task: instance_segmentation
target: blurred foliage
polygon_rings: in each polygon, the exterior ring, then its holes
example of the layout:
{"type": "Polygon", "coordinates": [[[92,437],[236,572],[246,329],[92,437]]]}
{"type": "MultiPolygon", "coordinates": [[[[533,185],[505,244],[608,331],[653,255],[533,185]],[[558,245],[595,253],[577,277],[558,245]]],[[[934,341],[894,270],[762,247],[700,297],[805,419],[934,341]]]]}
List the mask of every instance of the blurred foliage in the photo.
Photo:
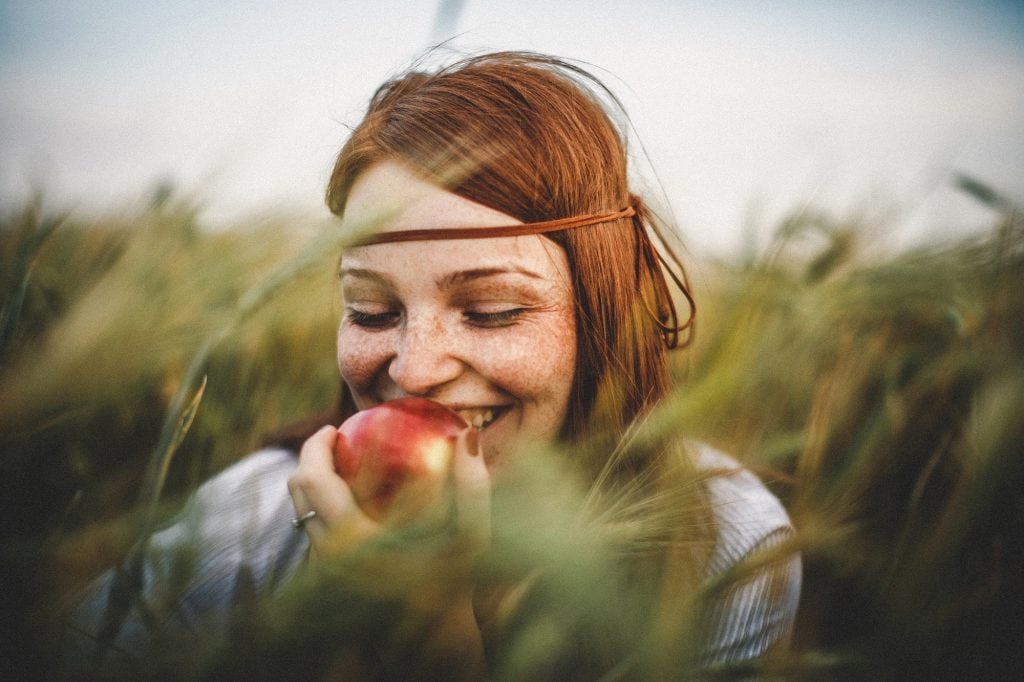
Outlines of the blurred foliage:
{"type": "Polygon", "coordinates": [[[766,476],[787,483],[778,488],[801,535],[805,580],[795,648],[837,655],[834,676],[860,678],[990,679],[1019,676],[1024,669],[1019,643],[1024,637],[1016,606],[1024,595],[1024,339],[1024,218],[1012,203],[978,182],[960,179],[961,187],[1000,212],[993,230],[965,240],[888,253],[857,244],[876,232],[816,215],[799,214],[784,223],[766,256],[741,265],[721,264],[713,279],[711,305],[689,371],[689,383],[670,410],[699,436],[733,451],[766,476]]]}
{"type": "Polygon", "coordinates": [[[23,581],[7,598],[18,611],[31,612],[40,596],[75,588],[125,553],[151,511],[145,505],[168,451],[157,453],[162,440],[173,441],[174,410],[186,407],[203,377],[190,377],[189,369],[198,369],[208,379],[200,414],[167,470],[163,518],[180,506],[180,499],[200,481],[253,449],[266,433],[295,418],[330,407],[337,391],[332,317],[338,306],[333,270],[338,246],[317,248],[333,237],[327,223],[296,225],[283,218],[261,216],[235,230],[212,232],[198,226],[194,205],[167,200],[141,211],[85,221],[71,216],[42,216],[36,202],[4,216],[0,225],[0,267],[3,273],[3,344],[0,348],[0,482],[3,504],[4,563],[23,581]],[[258,321],[248,315],[258,308],[258,321]]]}
{"type": "MultiPolygon", "coordinates": [[[[992,231],[973,238],[894,253],[862,242],[872,233],[862,222],[803,212],[785,221],[765,252],[747,260],[715,263],[698,295],[700,325],[695,346],[676,356],[679,389],[636,435],[638,441],[670,431],[716,444],[761,473],[788,506],[798,529],[806,579],[792,654],[722,673],[816,678],[991,677],[1021,671],[1024,631],[1015,607],[1024,595],[1024,261],[1024,224],[1013,204],[977,181],[962,178],[959,186],[1002,216],[992,231]]],[[[253,449],[268,431],[332,405],[338,384],[333,345],[338,307],[333,274],[338,244],[331,225],[264,216],[225,232],[203,229],[194,206],[170,196],[142,211],[94,220],[42,215],[36,203],[3,216],[0,226],[0,423],[5,574],[21,586],[3,597],[15,617],[5,638],[45,668],[44,632],[61,598],[125,554],[141,529],[170,514],[197,483],[253,449]],[[166,503],[147,521],[145,504],[158,498],[166,503]],[[188,433],[189,407],[204,388],[188,433]]],[[[338,565],[312,571],[271,604],[239,597],[240,615],[227,643],[188,656],[193,674],[267,677],[271,674],[361,676],[368,646],[386,673],[436,674],[459,657],[433,636],[435,606],[450,600],[474,569],[500,583],[525,579],[531,586],[504,617],[506,646],[491,659],[495,678],[644,677],[659,673],[642,608],[649,586],[620,573],[599,521],[581,516],[568,472],[543,470],[496,499],[496,541],[502,562],[468,567],[457,549],[437,550],[437,535],[388,536],[338,565]],[[304,645],[334,649],[336,656],[314,662],[295,653],[304,645]],[[393,577],[385,594],[357,578],[366,574],[393,577]]]]}

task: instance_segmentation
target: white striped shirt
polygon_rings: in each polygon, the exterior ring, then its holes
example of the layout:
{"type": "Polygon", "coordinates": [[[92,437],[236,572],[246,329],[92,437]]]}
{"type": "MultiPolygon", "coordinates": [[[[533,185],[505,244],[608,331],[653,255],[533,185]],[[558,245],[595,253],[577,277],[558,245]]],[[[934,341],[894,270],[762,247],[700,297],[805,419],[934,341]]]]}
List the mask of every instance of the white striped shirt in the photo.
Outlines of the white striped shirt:
{"type": "MultiPolygon", "coordinates": [[[[294,512],[286,483],[298,462],[294,453],[281,449],[264,449],[240,461],[200,486],[177,523],[153,535],[142,565],[141,603],[158,616],[155,622],[138,603],[131,606],[111,646],[105,670],[118,670],[118,661],[130,670],[133,657],[144,654],[153,643],[154,629],[182,633],[224,629],[241,579],[259,594],[274,593],[303,563],[309,546],[305,533],[297,532],[291,524],[294,512]],[[176,548],[198,547],[193,563],[182,564],[176,548]],[[176,581],[176,561],[185,578],[176,581]]],[[[795,556],[730,590],[703,615],[708,636],[700,663],[709,666],[753,659],[789,637],[795,616],[801,581],[799,556],[795,556]]],[[[718,540],[706,570],[709,578],[718,575],[758,551],[771,549],[794,533],[783,506],[754,475],[728,457],[707,446],[696,447],[699,468],[726,471],[707,480],[708,495],[718,526],[718,540]]],[[[111,569],[90,588],[67,629],[64,653],[73,668],[85,664],[102,630],[104,617],[117,576],[111,569]]]]}

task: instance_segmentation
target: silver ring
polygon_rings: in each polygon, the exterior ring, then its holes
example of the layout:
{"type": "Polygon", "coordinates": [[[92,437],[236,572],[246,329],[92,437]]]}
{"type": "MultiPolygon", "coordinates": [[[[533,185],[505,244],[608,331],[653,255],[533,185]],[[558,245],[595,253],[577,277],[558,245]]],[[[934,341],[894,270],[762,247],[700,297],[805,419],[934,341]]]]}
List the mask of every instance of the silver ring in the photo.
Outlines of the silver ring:
{"type": "Polygon", "coordinates": [[[316,516],[316,510],[311,510],[298,517],[294,518],[291,522],[294,528],[299,529],[304,527],[305,523],[316,516]]]}

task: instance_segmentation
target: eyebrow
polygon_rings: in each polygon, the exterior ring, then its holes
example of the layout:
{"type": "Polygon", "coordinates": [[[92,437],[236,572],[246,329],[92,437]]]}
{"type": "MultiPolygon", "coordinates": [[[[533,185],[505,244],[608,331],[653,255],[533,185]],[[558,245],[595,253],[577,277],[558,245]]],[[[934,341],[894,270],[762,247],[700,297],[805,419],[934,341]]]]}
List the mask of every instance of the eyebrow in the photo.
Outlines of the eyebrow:
{"type": "Polygon", "coordinates": [[[339,271],[339,279],[348,276],[371,280],[382,285],[390,286],[391,282],[388,278],[377,272],[372,270],[360,268],[350,268],[342,267],[339,271]]]}
{"type": "MultiPolygon", "coordinates": [[[[480,268],[458,271],[444,275],[435,281],[438,288],[445,289],[472,281],[490,277],[511,274],[519,274],[534,279],[544,279],[543,276],[531,270],[517,266],[509,266],[505,267],[480,268]]],[[[339,277],[343,278],[349,276],[366,279],[385,286],[391,286],[391,280],[377,271],[361,268],[350,268],[342,267],[339,272],[339,277]]]]}
{"type": "Polygon", "coordinates": [[[527,269],[517,266],[509,266],[497,268],[481,268],[459,271],[443,276],[436,280],[437,286],[442,289],[472,281],[489,277],[510,274],[520,274],[533,279],[545,279],[542,275],[527,269]]]}

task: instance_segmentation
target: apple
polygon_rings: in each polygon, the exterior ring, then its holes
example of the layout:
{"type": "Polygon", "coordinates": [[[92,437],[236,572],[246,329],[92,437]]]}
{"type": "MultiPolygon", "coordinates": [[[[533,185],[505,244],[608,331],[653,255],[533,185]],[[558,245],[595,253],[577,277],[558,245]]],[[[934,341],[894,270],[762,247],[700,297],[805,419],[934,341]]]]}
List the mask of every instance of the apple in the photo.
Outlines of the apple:
{"type": "Polygon", "coordinates": [[[400,398],[360,411],[350,417],[339,427],[334,449],[335,470],[349,486],[359,507],[371,518],[383,522],[393,510],[399,512],[403,518],[418,516],[440,501],[459,435],[469,426],[460,416],[439,403],[424,398],[400,398]]]}

